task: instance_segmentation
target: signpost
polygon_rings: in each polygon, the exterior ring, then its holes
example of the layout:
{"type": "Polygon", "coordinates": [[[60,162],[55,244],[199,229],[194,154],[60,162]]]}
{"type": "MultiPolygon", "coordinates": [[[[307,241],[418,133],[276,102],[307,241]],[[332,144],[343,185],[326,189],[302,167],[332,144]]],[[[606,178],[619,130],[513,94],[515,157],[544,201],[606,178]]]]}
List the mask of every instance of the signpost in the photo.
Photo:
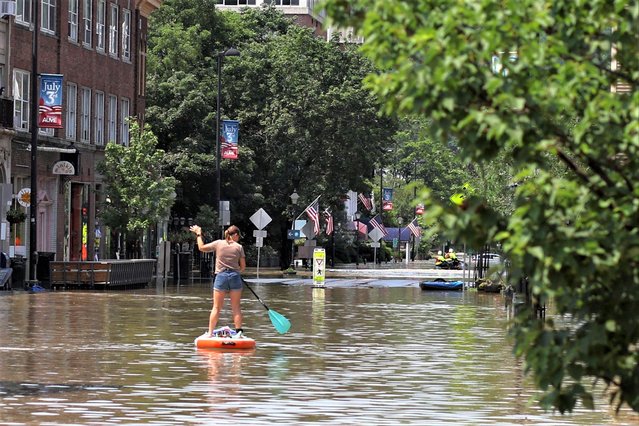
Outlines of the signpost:
{"type": "Polygon", "coordinates": [[[369,236],[373,241],[374,242],[370,245],[375,248],[374,253],[374,264],[376,268],[377,262],[377,248],[381,246],[380,245],[379,241],[384,235],[381,230],[378,229],[378,228],[374,228],[369,232],[369,236]]]}
{"type": "Polygon", "coordinates": [[[267,226],[273,219],[268,215],[264,209],[261,208],[253,214],[250,218],[251,221],[256,227],[258,229],[253,231],[253,236],[255,237],[256,241],[255,245],[258,250],[257,261],[257,271],[256,273],[258,281],[259,279],[260,251],[260,250],[263,245],[263,239],[267,237],[267,232],[263,228],[267,226]]]}
{"type": "Polygon", "coordinates": [[[315,248],[313,252],[313,287],[321,288],[325,288],[325,277],[326,259],[325,248],[315,248]]]}

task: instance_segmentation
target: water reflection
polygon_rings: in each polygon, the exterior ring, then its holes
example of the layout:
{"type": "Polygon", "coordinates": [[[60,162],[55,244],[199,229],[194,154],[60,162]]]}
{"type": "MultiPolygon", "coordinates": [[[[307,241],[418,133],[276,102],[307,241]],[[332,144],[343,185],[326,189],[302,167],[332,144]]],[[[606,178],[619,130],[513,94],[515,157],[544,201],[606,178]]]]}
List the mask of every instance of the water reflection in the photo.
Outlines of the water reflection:
{"type": "MultiPolygon", "coordinates": [[[[637,416],[626,411],[616,419],[601,399],[596,411],[579,410],[569,417],[542,412],[528,402],[534,394],[518,360],[514,359],[506,337],[507,313],[500,295],[465,292],[423,292],[416,287],[332,288],[321,289],[308,286],[258,285],[256,290],[267,304],[292,320],[292,329],[285,335],[278,335],[262,306],[248,294],[243,302],[245,331],[258,342],[256,349],[246,353],[195,349],[192,341],[206,329],[210,302],[210,287],[206,284],[111,293],[61,292],[42,294],[17,294],[0,297],[0,398],[2,423],[90,423],[219,424],[221,420],[247,424],[373,424],[377,425],[416,424],[502,425],[519,424],[586,425],[637,424],[637,416]]],[[[231,323],[230,313],[225,312],[219,324],[231,323]]]]}

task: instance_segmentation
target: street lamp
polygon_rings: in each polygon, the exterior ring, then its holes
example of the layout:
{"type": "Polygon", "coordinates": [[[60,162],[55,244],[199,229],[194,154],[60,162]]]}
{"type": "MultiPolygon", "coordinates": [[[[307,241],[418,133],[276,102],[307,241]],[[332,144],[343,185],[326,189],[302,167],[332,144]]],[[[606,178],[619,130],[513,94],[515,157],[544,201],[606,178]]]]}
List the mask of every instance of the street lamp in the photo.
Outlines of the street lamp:
{"type": "Polygon", "coordinates": [[[221,97],[222,84],[221,81],[221,74],[223,58],[227,56],[240,56],[240,52],[236,49],[232,47],[224,51],[217,53],[217,97],[216,120],[215,133],[216,131],[216,189],[214,203],[214,208],[217,209],[219,223],[222,225],[222,214],[220,206],[221,190],[221,177],[220,162],[221,158],[220,145],[220,119],[221,97]]]}
{"type": "MultiPolygon", "coordinates": [[[[295,220],[296,220],[294,216],[295,212],[295,207],[293,207],[297,205],[299,199],[299,195],[296,191],[296,188],[290,196],[291,202],[293,206],[292,215],[292,220],[291,229],[294,235],[295,227],[295,220]]],[[[294,269],[295,269],[294,254],[295,240],[293,235],[291,246],[291,262],[290,267],[294,269]]]]}
{"type": "Polygon", "coordinates": [[[38,125],[39,98],[38,69],[38,35],[40,31],[39,25],[40,1],[34,1],[33,10],[34,22],[32,38],[32,58],[31,89],[30,112],[31,147],[30,178],[30,188],[31,192],[29,212],[30,216],[29,239],[29,249],[27,253],[29,264],[29,280],[34,282],[37,278],[36,270],[37,268],[37,241],[38,197],[38,167],[37,163],[38,141],[39,126],[38,125]]]}
{"type": "Polygon", "coordinates": [[[359,264],[359,220],[361,217],[361,213],[357,211],[354,215],[354,217],[356,221],[356,237],[355,241],[357,249],[356,258],[356,266],[360,265],[359,264]]]}

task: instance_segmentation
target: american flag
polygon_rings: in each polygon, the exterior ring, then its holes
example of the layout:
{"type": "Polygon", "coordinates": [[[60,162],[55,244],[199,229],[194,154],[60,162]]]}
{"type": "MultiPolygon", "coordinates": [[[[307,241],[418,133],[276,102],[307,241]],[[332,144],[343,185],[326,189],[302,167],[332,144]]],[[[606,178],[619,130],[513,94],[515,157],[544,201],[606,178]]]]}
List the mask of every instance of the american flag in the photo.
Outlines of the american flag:
{"type": "Polygon", "coordinates": [[[333,233],[334,229],[334,221],[332,215],[328,209],[326,209],[323,213],[324,216],[326,220],[326,235],[330,235],[333,233]]]}
{"type": "Polygon", "coordinates": [[[410,222],[407,226],[411,233],[417,238],[421,235],[421,229],[418,224],[416,217],[412,222],[410,222]]]}
{"type": "Polygon", "coordinates": [[[366,210],[371,211],[372,209],[372,204],[371,199],[365,196],[361,193],[358,194],[358,199],[359,199],[366,210]]]}
{"type": "Polygon", "coordinates": [[[382,232],[384,236],[388,236],[388,233],[382,222],[382,217],[378,214],[369,221],[369,224],[382,232]]]}
{"type": "Polygon", "coordinates": [[[309,205],[305,210],[305,212],[314,225],[314,232],[317,236],[320,231],[319,208],[318,198],[309,205]]]}

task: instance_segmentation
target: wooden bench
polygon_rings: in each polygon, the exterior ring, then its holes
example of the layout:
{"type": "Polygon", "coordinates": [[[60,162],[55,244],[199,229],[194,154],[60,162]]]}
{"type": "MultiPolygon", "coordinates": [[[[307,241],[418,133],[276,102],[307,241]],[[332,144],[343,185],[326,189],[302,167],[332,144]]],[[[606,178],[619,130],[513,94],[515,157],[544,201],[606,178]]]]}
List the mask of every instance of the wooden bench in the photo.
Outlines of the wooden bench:
{"type": "Polygon", "coordinates": [[[134,259],[130,260],[77,261],[54,261],[49,263],[50,273],[50,284],[52,288],[61,287],[67,288],[69,287],[92,288],[100,287],[104,288],[123,287],[146,286],[151,282],[157,261],[153,259],[134,259]]]}

